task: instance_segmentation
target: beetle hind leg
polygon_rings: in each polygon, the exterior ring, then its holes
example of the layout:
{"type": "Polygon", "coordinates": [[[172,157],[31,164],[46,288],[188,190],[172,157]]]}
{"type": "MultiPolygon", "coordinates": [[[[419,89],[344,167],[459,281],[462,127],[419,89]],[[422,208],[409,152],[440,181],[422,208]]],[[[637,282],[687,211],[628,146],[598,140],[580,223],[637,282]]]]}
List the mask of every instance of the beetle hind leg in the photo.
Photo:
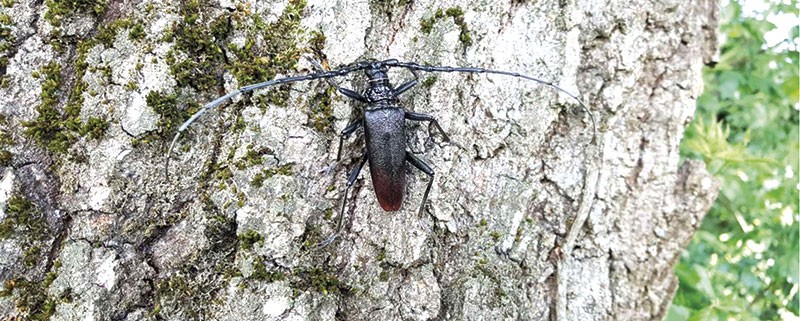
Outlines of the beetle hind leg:
{"type": "Polygon", "coordinates": [[[365,150],[362,158],[356,166],[351,172],[348,177],[347,183],[342,200],[342,203],[340,213],[337,224],[336,231],[328,237],[323,241],[312,247],[314,248],[319,249],[327,246],[335,240],[341,232],[343,225],[343,220],[345,213],[346,203],[349,189],[353,186],[367,159],[367,154],[365,150]]]}
{"type": "Polygon", "coordinates": [[[423,210],[433,183],[435,173],[431,167],[418,158],[412,154],[406,151],[406,160],[412,165],[423,172],[430,177],[428,184],[424,193],[422,201],[419,210],[418,215],[422,215],[423,210]]]}

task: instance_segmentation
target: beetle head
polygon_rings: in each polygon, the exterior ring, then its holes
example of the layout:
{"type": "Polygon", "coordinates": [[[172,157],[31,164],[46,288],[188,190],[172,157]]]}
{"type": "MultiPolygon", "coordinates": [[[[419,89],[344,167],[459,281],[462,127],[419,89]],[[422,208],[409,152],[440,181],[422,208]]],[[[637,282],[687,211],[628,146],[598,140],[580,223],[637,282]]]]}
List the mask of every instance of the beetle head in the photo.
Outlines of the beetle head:
{"type": "Polygon", "coordinates": [[[370,80],[388,80],[387,72],[389,68],[380,62],[372,62],[369,68],[365,69],[365,73],[370,80]]]}

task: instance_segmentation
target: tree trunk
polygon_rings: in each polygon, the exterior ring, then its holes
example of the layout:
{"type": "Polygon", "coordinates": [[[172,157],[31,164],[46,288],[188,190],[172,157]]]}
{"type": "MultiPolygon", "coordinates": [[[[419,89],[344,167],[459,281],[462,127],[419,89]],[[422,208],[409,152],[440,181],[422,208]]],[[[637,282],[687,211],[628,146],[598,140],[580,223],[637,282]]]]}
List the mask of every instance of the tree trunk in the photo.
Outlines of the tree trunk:
{"type": "MultiPolygon", "coordinates": [[[[661,320],[678,285],[672,268],[716,195],[717,185],[700,162],[680,162],[678,146],[702,89],[701,68],[716,53],[717,2],[475,1],[469,3],[396,1],[234,1],[226,0],[70,2],[18,0],[4,3],[2,77],[3,174],[0,197],[5,211],[0,215],[0,314],[6,320],[513,320],[661,320]],[[329,59],[331,68],[360,60],[393,58],[432,65],[483,67],[518,72],[553,82],[584,100],[597,124],[596,140],[590,115],[574,100],[548,87],[510,76],[457,73],[420,73],[420,84],[400,97],[404,109],[436,116],[451,142],[425,123],[406,121],[408,149],[437,172],[423,214],[417,214],[429,178],[409,165],[405,200],[399,212],[384,212],[375,198],[367,165],[348,193],[343,230],[337,240],[325,248],[313,247],[335,231],[347,175],[359,163],[365,139],[361,130],[345,141],[341,161],[336,161],[339,131],[358,116],[363,105],[334,92],[325,80],[299,82],[249,93],[204,114],[180,139],[165,176],[166,150],[180,123],[205,102],[252,82],[309,72],[314,68],[303,56],[329,59]]],[[[333,80],[360,92],[367,85],[362,71],[333,80]]],[[[394,67],[389,76],[395,86],[413,77],[408,71],[394,67]]]]}

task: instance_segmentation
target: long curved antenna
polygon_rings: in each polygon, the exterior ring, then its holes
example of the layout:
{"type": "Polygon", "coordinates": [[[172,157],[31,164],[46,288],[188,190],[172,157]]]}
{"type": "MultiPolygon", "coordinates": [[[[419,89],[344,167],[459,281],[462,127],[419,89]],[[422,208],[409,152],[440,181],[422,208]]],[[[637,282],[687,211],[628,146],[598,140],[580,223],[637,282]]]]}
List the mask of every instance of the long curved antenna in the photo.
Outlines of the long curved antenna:
{"type": "Polygon", "coordinates": [[[406,68],[410,70],[416,70],[428,72],[457,72],[480,73],[495,74],[511,76],[533,81],[545,86],[552,88],[561,92],[576,100],[589,115],[592,122],[593,133],[592,142],[596,142],[596,123],[593,115],[585,104],[578,97],[562,88],[550,82],[515,72],[472,67],[431,66],[410,62],[401,62],[394,59],[390,59],[379,62],[386,66],[406,68]]]}
{"type": "Polygon", "coordinates": [[[333,70],[322,72],[296,76],[287,77],[250,85],[242,87],[225,95],[220,97],[205,105],[180,126],[171,143],[166,155],[165,168],[165,175],[169,179],[169,160],[173,150],[181,134],[205,112],[240,94],[247,93],[252,91],[270,86],[284,84],[294,82],[305,81],[317,79],[327,79],[345,75],[352,72],[369,68],[376,62],[362,61],[333,70]]]}

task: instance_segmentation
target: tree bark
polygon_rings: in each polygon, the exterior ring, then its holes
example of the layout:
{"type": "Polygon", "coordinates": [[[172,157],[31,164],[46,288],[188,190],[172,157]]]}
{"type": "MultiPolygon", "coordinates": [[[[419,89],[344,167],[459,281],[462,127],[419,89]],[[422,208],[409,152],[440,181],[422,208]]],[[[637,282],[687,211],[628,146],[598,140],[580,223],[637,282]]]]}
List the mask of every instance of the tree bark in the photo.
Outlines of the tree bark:
{"type": "MultiPolygon", "coordinates": [[[[680,161],[678,146],[702,88],[701,68],[716,52],[717,3],[713,1],[488,1],[457,2],[374,1],[154,1],[59,5],[49,1],[19,0],[1,9],[10,19],[0,109],[3,114],[4,148],[10,155],[0,186],[4,211],[0,217],[0,313],[4,319],[113,320],[661,320],[678,286],[672,268],[716,196],[717,184],[699,161],[680,161]],[[165,153],[172,135],[191,109],[244,85],[250,66],[287,59],[298,68],[280,71],[276,78],[314,69],[301,55],[328,58],[332,67],[361,60],[393,58],[434,65],[483,67],[518,72],[553,82],[585,101],[598,125],[595,140],[589,115],[570,97],[535,83],[508,76],[455,73],[421,73],[419,85],[401,97],[404,109],[434,115],[452,140],[447,142],[425,123],[407,122],[408,150],[430,164],[437,174],[422,215],[417,214],[428,177],[410,166],[406,198],[399,212],[384,212],[376,202],[367,164],[348,195],[343,232],[334,243],[319,250],[312,247],[335,231],[346,176],[360,159],[365,140],[361,130],[345,141],[342,160],[337,163],[338,132],[358,116],[361,105],[332,92],[325,80],[310,81],[254,92],[208,112],[181,137],[165,176],[165,153]],[[92,138],[92,118],[109,122],[103,136],[92,138]],[[68,139],[47,137],[46,123],[68,139]],[[53,106],[60,116],[43,119],[47,106],[53,106]],[[79,106],[79,116],[70,118],[70,106],[79,106]],[[280,56],[289,47],[295,56],[280,56]],[[67,144],[61,152],[54,141],[67,144]]],[[[366,78],[359,72],[336,80],[344,87],[363,90],[366,78]]],[[[411,78],[411,74],[396,67],[389,75],[395,86],[411,78]]]]}

